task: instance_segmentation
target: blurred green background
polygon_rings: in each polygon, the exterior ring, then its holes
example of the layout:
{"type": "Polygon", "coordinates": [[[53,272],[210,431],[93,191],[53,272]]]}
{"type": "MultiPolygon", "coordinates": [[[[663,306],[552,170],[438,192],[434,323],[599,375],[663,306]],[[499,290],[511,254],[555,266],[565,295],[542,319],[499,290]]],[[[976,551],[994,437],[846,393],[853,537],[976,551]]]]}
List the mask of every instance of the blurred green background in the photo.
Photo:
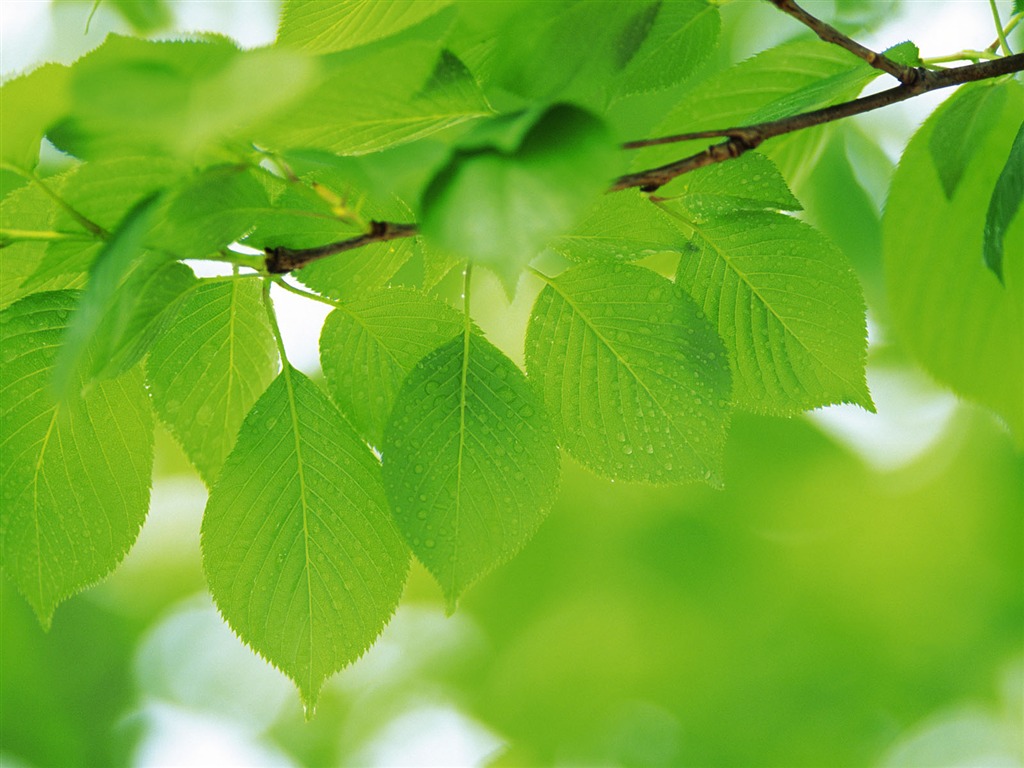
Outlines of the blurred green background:
{"type": "MultiPolygon", "coordinates": [[[[416,565],[399,611],[369,654],[327,683],[315,720],[306,722],[290,681],[254,657],[219,619],[205,591],[197,540],[206,491],[168,435],[159,436],[152,513],[135,548],[113,577],[62,606],[45,634],[17,592],[0,580],[0,766],[298,765],[818,766],[970,766],[992,768],[1024,766],[1024,460],[995,418],[931,386],[887,334],[877,226],[892,155],[923,114],[900,106],[885,117],[835,130],[815,167],[796,188],[811,220],[842,244],[861,275],[871,308],[872,347],[868,375],[879,414],[838,407],[790,421],[737,415],[729,442],[725,492],[699,487],[655,489],[608,483],[565,461],[562,494],[549,519],[523,553],[470,590],[453,617],[445,619],[440,591],[416,565]]],[[[252,45],[272,38],[276,5],[261,2],[149,4],[167,15],[133,21],[105,2],[82,34],[91,3],[4,2],[4,74],[46,58],[72,59],[115,28],[216,29],[252,45]]],[[[925,18],[966,5],[990,37],[987,3],[908,3],[903,17],[889,15],[895,3],[859,2],[809,3],[815,12],[891,44],[877,23],[951,30],[975,42],[961,17],[925,18]]],[[[795,32],[751,2],[732,6],[720,65],[795,32]]],[[[500,345],[513,346],[530,291],[508,308],[497,285],[483,285],[480,323],[500,345]]],[[[941,41],[915,38],[926,54],[946,53],[941,41]]]]}

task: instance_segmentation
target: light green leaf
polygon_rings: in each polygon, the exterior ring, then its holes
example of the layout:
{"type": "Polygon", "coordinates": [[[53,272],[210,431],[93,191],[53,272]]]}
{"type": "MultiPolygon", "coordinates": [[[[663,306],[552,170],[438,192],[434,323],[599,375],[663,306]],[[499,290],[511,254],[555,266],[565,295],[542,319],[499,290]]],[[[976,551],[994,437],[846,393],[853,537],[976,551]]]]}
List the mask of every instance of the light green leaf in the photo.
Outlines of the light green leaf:
{"type": "Polygon", "coordinates": [[[620,95],[663,89],[685,79],[714,49],[722,23],[717,7],[705,0],[664,0],[650,6],[655,15],[642,44],[619,77],[618,90],[620,95]]]}
{"type": "Polygon", "coordinates": [[[492,111],[471,74],[455,56],[445,51],[438,55],[438,43],[415,40],[368,54],[347,62],[290,107],[254,131],[254,136],[261,145],[280,151],[298,147],[323,149],[346,155],[359,155],[374,152],[416,140],[474,118],[485,116],[492,111]]]}
{"type": "Polygon", "coordinates": [[[740,408],[761,413],[787,415],[833,403],[854,403],[874,411],[865,380],[866,338],[865,305],[859,282],[842,253],[827,239],[811,227],[791,217],[772,212],[739,212],[700,220],[672,208],[683,227],[692,233],[680,260],[676,283],[689,292],[716,326],[730,354],[733,376],[733,402],[740,408]]]}
{"type": "MultiPolygon", "coordinates": [[[[1024,289],[1021,283],[1023,248],[1007,249],[1003,266],[1005,289],[982,259],[987,208],[1020,126],[1020,116],[1024,111],[1024,87],[1011,80],[997,86],[1006,92],[1002,111],[965,169],[954,201],[947,199],[929,149],[933,130],[955,95],[922,125],[908,146],[894,176],[883,221],[885,273],[893,324],[899,338],[930,374],[963,396],[993,409],[1007,421],[1019,444],[1024,444],[1024,289]]],[[[1008,242],[1020,243],[1021,217],[1008,230],[1008,242]]]]}
{"type": "Polygon", "coordinates": [[[106,3],[128,22],[136,32],[143,34],[153,33],[169,26],[173,21],[173,17],[168,0],[106,0],[106,3]]]}
{"type": "Polygon", "coordinates": [[[83,377],[88,384],[90,373],[95,373],[95,366],[108,359],[117,342],[116,338],[97,333],[109,319],[126,310],[119,289],[128,275],[134,273],[135,279],[145,279],[147,273],[157,270],[167,261],[166,257],[144,256],[144,244],[151,230],[160,199],[155,195],[142,201],[130,211],[100,253],[90,270],[88,285],[69,324],[65,342],[58,353],[54,366],[54,386],[59,396],[73,396],[72,383],[83,377]],[[99,349],[91,367],[85,363],[88,348],[95,344],[99,349]]]}
{"type": "Polygon", "coordinates": [[[459,334],[463,326],[463,317],[446,303],[410,290],[389,289],[370,292],[359,299],[343,303],[326,318],[320,337],[320,361],[331,395],[362,436],[374,445],[379,445],[396,396],[405,377],[419,360],[459,334]]]}
{"type": "Polygon", "coordinates": [[[728,162],[715,164],[678,177],[658,191],[658,198],[671,198],[695,215],[702,216],[710,213],[740,210],[762,210],[769,209],[793,211],[801,210],[801,204],[793,195],[779,170],[771,159],[757,152],[750,152],[728,162]]]}
{"type": "Polygon", "coordinates": [[[963,87],[950,99],[950,103],[941,110],[931,133],[929,148],[947,197],[952,199],[964,172],[987,135],[994,127],[1003,111],[1007,90],[987,83],[963,87]]]}
{"type": "Polygon", "coordinates": [[[588,112],[569,105],[555,105],[540,116],[513,152],[496,148],[484,148],[456,154],[449,165],[437,175],[424,195],[421,225],[424,236],[442,250],[487,266],[501,278],[511,294],[522,269],[553,237],[570,229],[595,201],[612,174],[615,161],[613,145],[603,123],[588,112]]]}
{"type": "Polygon", "coordinates": [[[56,231],[51,227],[55,203],[38,185],[27,185],[14,190],[0,201],[0,237],[7,239],[0,251],[0,308],[7,306],[31,291],[24,287],[27,280],[38,267],[44,256],[48,245],[47,240],[18,240],[8,235],[16,230],[28,231],[56,231]]]}
{"type": "Polygon", "coordinates": [[[557,237],[548,244],[550,248],[568,259],[579,262],[601,261],[608,262],[632,261],[660,251],[677,249],[679,244],[679,232],[650,201],[647,196],[634,190],[626,190],[614,195],[602,196],[597,204],[571,232],[557,237]]]}
{"type": "Polygon", "coordinates": [[[22,170],[31,170],[38,164],[41,141],[47,129],[65,113],[70,105],[67,91],[68,67],[50,62],[27,74],[10,80],[0,85],[0,101],[3,105],[0,115],[0,135],[3,139],[0,149],[0,162],[6,163],[22,170]]]}
{"type": "Polygon", "coordinates": [[[213,254],[251,230],[262,215],[271,212],[271,205],[264,188],[246,166],[220,166],[204,170],[169,192],[166,204],[161,212],[159,224],[150,239],[151,243],[182,258],[199,258],[213,254]]]}
{"type": "Polygon", "coordinates": [[[274,378],[278,364],[277,348],[261,302],[261,290],[257,280],[240,279],[233,281],[199,285],[186,299],[177,316],[151,350],[146,364],[147,380],[156,411],[178,440],[208,486],[212,486],[232,448],[245,415],[274,378]]]}
{"type": "Polygon", "coordinates": [[[559,442],[569,454],[601,475],[615,479],[661,484],[699,479],[720,487],[723,453],[729,420],[730,373],[724,345],[692,300],[665,278],[640,267],[601,264],[574,268],[549,281],[533,308],[527,333],[526,362],[531,379],[536,380],[555,423],[559,442]]]}
{"type": "Polygon", "coordinates": [[[408,569],[409,555],[388,513],[378,462],[325,395],[301,373],[287,365],[246,416],[236,444],[210,494],[202,526],[203,561],[210,589],[221,613],[243,641],[296,682],[310,717],[324,679],[359,657],[376,638],[398,603],[408,569]]]}
{"type": "Polygon", "coordinates": [[[57,351],[66,332],[68,319],[80,296],[76,291],[61,291],[30,295],[0,313],[0,348],[2,355],[0,440],[2,517],[0,524],[0,550],[5,571],[32,606],[43,626],[48,627],[57,604],[103,577],[117,565],[134,542],[148,510],[152,453],[152,420],[141,374],[137,371],[95,384],[85,396],[57,404],[52,386],[57,351]]]}
{"type": "Polygon", "coordinates": [[[450,613],[462,593],[480,577],[514,555],[531,538],[547,514],[558,488],[559,452],[539,398],[519,369],[502,353],[467,327],[464,334],[424,358],[411,370],[396,399],[383,444],[385,486],[397,524],[416,555],[442,586],[450,613]]]}
{"type": "Polygon", "coordinates": [[[1005,165],[998,179],[989,205],[984,232],[984,255],[985,263],[1002,282],[1003,278],[1003,263],[1007,231],[1024,201],[1024,124],[1022,124],[1015,138],[1005,165]]]}
{"type": "Polygon", "coordinates": [[[240,51],[229,41],[221,38],[198,41],[154,42],[112,35],[101,46],[75,62],[70,73],[71,110],[69,117],[47,133],[50,139],[60,148],[81,158],[160,154],[200,160],[218,156],[228,139],[249,140],[249,128],[293,101],[317,76],[313,63],[305,56],[276,48],[240,51]]]}
{"type": "Polygon", "coordinates": [[[330,3],[318,0],[286,0],[278,32],[278,44],[316,53],[327,53],[350,49],[392,36],[427,19],[451,4],[452,0],[339,0],[330,3]]]}
{"type": "MultiPolygon", "coordinates": [[[[58,176],[47,179],[45,183],[75,210],[105,230],[113,231],[129,210],[142,199],[176,182],[186,174],[187,167],[178,161],[149,157],[131,157],[83,163],[58,176]]],[[[102,243],[91,235],[90,239],[53,242],[48,246],[44,257],[26,284],[26,288],[36,288],[58,277],[86,274],[102,247],[102,243]]],[[[52,210],[51,227],[59,231],[87,233],[82,225],[65,209],[51,200],[52,210]]]]}

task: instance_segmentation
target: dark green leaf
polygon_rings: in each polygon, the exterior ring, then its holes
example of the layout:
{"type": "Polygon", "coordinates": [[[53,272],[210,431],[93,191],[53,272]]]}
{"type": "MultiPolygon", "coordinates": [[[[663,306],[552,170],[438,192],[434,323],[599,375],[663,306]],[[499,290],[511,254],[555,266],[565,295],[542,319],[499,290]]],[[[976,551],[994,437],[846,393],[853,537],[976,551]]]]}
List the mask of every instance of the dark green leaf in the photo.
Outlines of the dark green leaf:
{"type": "Polygon", "coordinates": [[[1005,165],[996,183],[987,213],[984,234],[984,247],[983,252],[986,265],[1003,281],[1003,265],[1006,234],[1024,199],[1024,124],[1022,124],[1013,143],[1005,165]]]}

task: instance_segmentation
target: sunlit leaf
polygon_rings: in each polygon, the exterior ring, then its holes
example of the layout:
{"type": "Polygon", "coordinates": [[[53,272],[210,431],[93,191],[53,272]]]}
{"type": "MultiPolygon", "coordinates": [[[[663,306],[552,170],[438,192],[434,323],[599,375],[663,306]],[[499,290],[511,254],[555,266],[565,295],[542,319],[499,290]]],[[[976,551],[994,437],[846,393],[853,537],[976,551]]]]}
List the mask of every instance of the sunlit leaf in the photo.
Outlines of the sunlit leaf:
{"type": "Polygon", "coordinates": [[[986,265],[1002,280],[1007,231],[1018,212],[1024,199],[1024,124],[1022,124],[1013,143],[1005,165],[996,183],[987,214],[984,235],[984,257],[986,265]]]}
{"type": "Polygon", "coordinates": [[[465,333],[421,360],[411,371],[396,398],[383,443],[385,486],[397,524],[417,557],[437,579],[451,612],[461,594],[477,579],[518,552],[535,533],[553,502],[559,478],[559,452],[538,395],[515,365],[491,344],[467,328],[465,333]]]}
{"type": "Polygon", "coordinates": [[[31,170],[39,161],[40,143],[48,128],[65,113],[69,105],[67,89],[68,68],[60,64],[53,63],[44,65],[25,75],[11,79],[0,85],[0,101],[4,105],[0,115],[0,133],[3,137],[0,160],[22,170],[31,170]]]}
{"type": "Polygon", "coordinates": [[[353,48],[391,36],[428,18],[450,4],[453,0],[399,0],[335,0],[329,3],[318,0],[286,0],[278,32],[278,44],[318,53],[326,53],[353,48]]]}
{"type": "MultiPolygon", "coordinates": [[[[58,403],[52,385],[58,349],[68,330],[68,321],[80,296],[76,291],[37,293],[0,312],[0,344],[3,366],[0,388],[0,436],[2,517],[0,542],[4,570],[31,604],[43,626],[48,626],[57,604],[106,575],[117,565],[135,540],[148,509],[152,455],[152,419],[140,371],[94,384],[84,396],[58,403]]],[[[82,380],[75,379],[76,393],[82,380]]]]}
{"type": "Polygon", "coordinates": [[[722,454],[729,420],[730,375],[725,347],[691,299],[665,278],[640,267],[603,264],[574,268],[548,281],[532,312],[525,345],[529,375],[538,382],[561,444],[569,454],[602,475],[617,479],[663,484],[697,479],[721,486],[722,454]]]}
{"type": "Polygon", "coordinates": [[[375,445],[379,445],[395,398],[405,377],[420,359],[460,333],[463,323],[462,317],[446,303],[409,290],[389,289],[370,292],[360,298],[341,304],[325,321],[320,338],[320,361],[331,393],[343,412],[348,416],[362,436],[375,445]]]}
{"type": "Polygon", "coordinates": [[[177,438],[208,485],[212,485],[233,445],[244,417],[275,376],[279,355],[260,298],[260,286],[253,279],[235,281],[201,285],[190,293],[174,321],[153,347],[146,364],[147,379],[157,413],[177,438]]]}
{"type": "MultiPolygon", "coordinates": [[[[883,221],[885,273],[894,328],[904,343],[930,374],[963,396],[992,408],[1006,420],[1019,441],[1024,440],[1024,287],[1021,283],[1023,248],[1006,249],[1003,265],[1005,289],[983,261],[986,215],[992,195],[1020,127],[1020,116],[1024,107],[1024,88],[1012,80],[997,86],[1005,92],[1002,112],[974,154],[959,183],[955,201],[947,198],[929,149],[933,130],[945,111],[953,109],[960,94],[954,94],[919,130],[904,153],[892,183],[883,221]]],[[[1018,216],[1005,235],[1007,242],[1020,243],[1022,218],[1018,216]]]]}
{"type": "Polygon", "coordinates": [[[994,127],[1003,111],[1006,98],[1006,90],[986,83],[963,88],[948,107],[941,112],[931,133],[929,148],[947,198],[953,198],[960,180],[975,153],[984,143],[985,137],[994,127]]]}
{"type": "Polygon", "coordinates": [[[324,679],[359,657],[375,639],[397,606],[408,568],[408,553],[388,513],[377,460],[337,411],[324,393],[301,373],[287,365],[246,416],[236,443],[210,493],[202,526],[203,562],[212,594],[222,614],[240,638],[294,680],[311,715],[324,679]]]}

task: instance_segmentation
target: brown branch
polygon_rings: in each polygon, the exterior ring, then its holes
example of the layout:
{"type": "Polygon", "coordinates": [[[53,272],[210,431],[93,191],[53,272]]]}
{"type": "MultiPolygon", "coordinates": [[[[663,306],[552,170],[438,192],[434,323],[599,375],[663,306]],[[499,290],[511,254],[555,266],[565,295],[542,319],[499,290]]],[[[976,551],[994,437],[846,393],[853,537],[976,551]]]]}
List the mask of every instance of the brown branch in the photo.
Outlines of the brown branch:
{"type": "Polygon", "coordinates": [[[268,272],[275,274],[283,274],[302,267],[316,260],[374,243],[415,236],[419,233],[416,224],[371,221],[369,231],[364,234],[345,240],[317,247],[304,249],[293,249],[285,247],[267,248],[265,265],[268,272]]]}
{"type": "Polygon", "coordinates": [[[919,70],[898,63],[884,55],[867,48],[828,24],[809,13],[792,0],[768,0],[780,10],[793,17],[809,28],[823,41],[839,46],[865,61],[871,66],[891,75],[906,85],[914,83],[919,74],[919,70]]]}
{"type": "Polygon", "coordinates": [[[707,134],[714,136],[729,136],[728,140],[711,146],[703,151],[669,164],[619,177],[611,186],[610,192],[637,187],[649,193],[656,190],[676,177],[709,165],[735,158],[756,147],[768,139],[864,113],[906,100],[930,91],[1017,72],[1024,71],[1024,54],[1017,54],[999,59],[940,71],[918,69],[915,81],[865,97],[816,110],[768,122],[720,130],[677,135],[629,143],[634,147],[693,140],[707,134]]]}
{"type": "MultiPolygon", "coordinates": [[[[701,131],[630,142],[622,146],[627,149],[711,138],[728,137],[727,141],[715,144],[698,153],[669,164],[619,177],[609,188],[611,192],[637,187],[646,192],[653,192],[676,177],[703,167],[733,159],[755,148],[768,139],[875,110],[935,90],[1024,71],[1024,53],[998,59],[940,71],[916,69],[913,81],[882,92],[824,108],[772,121],[738,127],[701,131]]],[[[294,249],[285,247],[267,248],[265,264],[267,271],[274,274],[283,274],[302,267],[316,260],[374,243],[416,236],[419,232],[416,224],[372,221],[369,232],[349,239],[308,249],[294,249]]]]}

